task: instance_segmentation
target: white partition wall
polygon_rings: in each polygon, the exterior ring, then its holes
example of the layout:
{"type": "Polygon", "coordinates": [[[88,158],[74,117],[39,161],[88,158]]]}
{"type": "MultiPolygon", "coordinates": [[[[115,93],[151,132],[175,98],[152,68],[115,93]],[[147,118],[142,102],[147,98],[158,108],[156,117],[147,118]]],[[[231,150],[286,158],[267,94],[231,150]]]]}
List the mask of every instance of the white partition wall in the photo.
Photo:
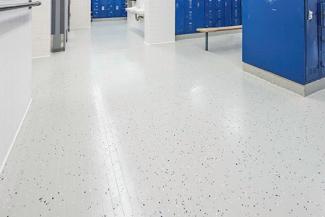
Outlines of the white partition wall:
{"type": "Polygon", "coordinates": [[[31,25],[31,10],[24,8],[24,9],[0,12],[0,95],[0,171],[12,145],[19,128],[31,101],[31,70],[32,48],[31,25]]]}
{"type": "Polygon", "coordinates": [[[153,44],[170,43],[175,42],[175,0],[145,0],[145,42],[149,44],[153,44]]]}
{"type": "Polygon", "coordinates": [[[71,0],[71,29],[74,30],[79,29],[90,28],[91,24],[91,0],[71,0]]]}

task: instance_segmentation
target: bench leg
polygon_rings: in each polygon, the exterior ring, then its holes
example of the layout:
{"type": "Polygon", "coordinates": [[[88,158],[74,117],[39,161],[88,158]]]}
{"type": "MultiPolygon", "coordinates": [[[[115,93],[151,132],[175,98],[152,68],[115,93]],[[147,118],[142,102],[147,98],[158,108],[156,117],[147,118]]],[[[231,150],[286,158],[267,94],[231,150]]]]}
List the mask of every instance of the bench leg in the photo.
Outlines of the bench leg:
{"type": "Polygon", "coordinates": [[[208,51],[209,49],[209,43],[208,38],[209,34],[207,31],[205,34],[205,50],[208,51]]]}

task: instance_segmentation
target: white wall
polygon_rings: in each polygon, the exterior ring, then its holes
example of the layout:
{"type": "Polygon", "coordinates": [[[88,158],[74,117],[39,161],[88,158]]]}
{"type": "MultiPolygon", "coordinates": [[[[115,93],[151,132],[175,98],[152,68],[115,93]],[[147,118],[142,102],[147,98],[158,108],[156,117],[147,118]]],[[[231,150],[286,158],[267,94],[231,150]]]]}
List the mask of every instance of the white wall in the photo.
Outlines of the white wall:
{"type": "Polygon", "coordinates": [[[31,26],[31,10],[27,9],[20,9],[1,13],[0,14],[0,171],[1,171],[3,163],[12,144],[18,129],[30,102],[31,98],[31,69],[32,49],[31,26]]]}
{"type": "Polygon", "coordinates": [[[91,22],[91,0],[71,0],[71,29],[73,30],[77,29],[90,28],[91,22]]]}
{"type": "Polygon", "coordinates": [[[175,41],[175,0],[145,0],[145,42],[149,44],[170,43],[175,41]]]}
{"type": "Polygon", "coordinates": [[[42,2],[42,5],[33,9],[32,16],[32,32],[33,52],[33,57],[43,57],[48,56],[50,55],[51,41],[51,0],[37,0],[42,2]]]}

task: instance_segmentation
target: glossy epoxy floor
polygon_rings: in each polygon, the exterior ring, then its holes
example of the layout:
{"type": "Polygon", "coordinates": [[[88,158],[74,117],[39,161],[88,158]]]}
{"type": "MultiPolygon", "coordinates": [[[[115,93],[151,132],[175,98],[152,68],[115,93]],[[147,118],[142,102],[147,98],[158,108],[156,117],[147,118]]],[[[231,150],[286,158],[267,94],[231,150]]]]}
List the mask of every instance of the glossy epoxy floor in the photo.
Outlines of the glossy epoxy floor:
{"type": "Polygon", "coordinates": [[[141,36],[133,32],[129,32],[122,22],[95,22],[92,29],[73,32],[67,52],[54,55],[50,58],[34,60],[33,104],[3,173],[0,177],[0,216],[21,217],[114,217],[184,216],[265,217],[325,217],[325,92],[320,92],[307,98],[301,97],[244,73],[241,69],[241,35],[237,33],[210,38],[211,52],[203,51],[203,39],[182,40],[173,45],[147,46],[143,44],[141,36]]]}

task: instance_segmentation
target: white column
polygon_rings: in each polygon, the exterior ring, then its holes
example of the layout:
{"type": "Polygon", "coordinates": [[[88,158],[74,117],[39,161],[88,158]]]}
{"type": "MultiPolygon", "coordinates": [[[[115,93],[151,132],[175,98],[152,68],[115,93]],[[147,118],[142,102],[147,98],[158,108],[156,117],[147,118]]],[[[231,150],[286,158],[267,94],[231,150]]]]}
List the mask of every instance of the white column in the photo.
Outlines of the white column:
{"type": "Polygon", "coordinates": [[[154,44],[171,43],[175,42],[175,0],[145,0],[145,42],[149,44],[154,44]]]}

